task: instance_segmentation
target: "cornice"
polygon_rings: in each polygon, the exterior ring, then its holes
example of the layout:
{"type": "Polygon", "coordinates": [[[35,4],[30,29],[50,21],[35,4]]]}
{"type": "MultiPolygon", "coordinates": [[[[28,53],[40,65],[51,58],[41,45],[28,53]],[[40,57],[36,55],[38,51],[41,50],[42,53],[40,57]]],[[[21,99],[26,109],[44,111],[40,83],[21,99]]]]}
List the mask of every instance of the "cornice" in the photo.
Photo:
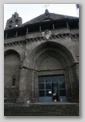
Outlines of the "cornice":
{"type": "Polygon", "coordinates": [[[10,41],[5,40],[4,46],[13,46],[20,45],[24,45],[28,42],[41,41],[48,41],[52,39],[63,39],[67,37],[68,37],[75,41],[75,39],[78,39],[79,38],[79,34],[77,33],[73,34],[69,33],[64,33],[60,34],[54,34],[50,35],[49,39],[47,40],[45,37],[45,36],[36,37],[32,38],[26,37],[28,38],[24,38],[24,37],[16,39],[16,38],[17,37],[13,38],[13,41],[11,41],[12,39],[8,40],[10,41]],[[20,40],[19,41],[19,39],[20,39],[20,40]]]}

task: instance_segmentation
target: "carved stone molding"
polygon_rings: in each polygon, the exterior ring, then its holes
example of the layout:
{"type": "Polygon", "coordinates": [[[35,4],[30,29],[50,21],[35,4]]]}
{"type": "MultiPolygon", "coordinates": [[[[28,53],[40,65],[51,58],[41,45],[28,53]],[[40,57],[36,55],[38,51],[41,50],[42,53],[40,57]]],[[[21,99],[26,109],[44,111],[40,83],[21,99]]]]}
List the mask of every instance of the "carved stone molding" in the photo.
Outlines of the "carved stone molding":
{"type": "Polygon", "coordinates": [[[62,38],[69,37],[75,40],[75,39],[78,40],[79,36],[78,32],[77,34],[65,33],[55,35],[57,34],[51,34],[51,31],[44,31],[46,32],[42,32],[42,37],[31,38],[25,39],[27,40],[13,42],[6,43],[3,45],[8,46],[13,46],[20,45],[24,45],[28,42],[35,41],[40,41],[52,39],[56,39],[57,37],[57,39],[62,38]]]}
{"type": "Polygon", "coordinates": [[[47,30],[43,32],[42,31],[42,35],[46,40],[50,40],[49,39],[51,35],[51,31],[47,30]]]}

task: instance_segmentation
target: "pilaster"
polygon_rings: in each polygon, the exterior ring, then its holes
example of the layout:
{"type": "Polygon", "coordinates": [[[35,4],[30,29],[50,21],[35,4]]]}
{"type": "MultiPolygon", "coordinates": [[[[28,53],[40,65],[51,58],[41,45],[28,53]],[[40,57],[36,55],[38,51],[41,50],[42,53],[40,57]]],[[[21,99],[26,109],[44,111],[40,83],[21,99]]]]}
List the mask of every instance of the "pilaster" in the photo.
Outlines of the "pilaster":
{"type": "Polygon", "coordinates": [[[22,103],[27,101],[30,100],[29,97],[29,83],[28,78],[29,76],[27,68],[22,67],[20,70],[20,74],[19,87],[19,99],[18,97],[17,102],[22,102],[22,103]]]}

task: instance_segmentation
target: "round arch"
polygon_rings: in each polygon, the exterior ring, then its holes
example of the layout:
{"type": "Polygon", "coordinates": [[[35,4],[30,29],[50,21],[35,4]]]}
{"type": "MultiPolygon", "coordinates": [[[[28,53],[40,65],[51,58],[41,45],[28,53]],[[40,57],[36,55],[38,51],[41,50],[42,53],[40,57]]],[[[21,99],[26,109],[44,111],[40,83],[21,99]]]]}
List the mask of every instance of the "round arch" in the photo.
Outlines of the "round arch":
{"type": "MultiPolygon", "coordinates": [[[[54,75],[61,77],[64,75],[65,79],[66,89],[66,93],[68,97],[68,99],[70,99],[72,94],[71,83],[72,82],[74,81],[74,75],[72,67],[74,63],[75,62],[73,57],[70,51],[64,46],[58,43],[47,41],[49,42],[44,42],[36,47],[31,54],[29,58],[30,59],[29,63],[30,61],[30,68],[34,69],[36,71],[35,74],[34,82],[35,86],[35,90],[33,90],[37,92],[35,92],[35,96],[39,96],[39,90],[38,92],[39,86],[38,88],[39,84],[39,78],[41,75],[41,78],[46,76],[51,77],[51,76],[53,77],[54,75]]],[[[44,84],[45,85],[46,85],[45,81],[44,84]]],[[[45,91],[48,89],[44,89],[45,91]]]]}
{"type": "Polygon", "coordinates": [[[43,59],[44,58],[49,55],[55,57],[62,63],[63,67],[64,68],[68,66],[69,66],[73,65],[74,61],[74,59],[70,51],[64,46],[58,43],[48,41],[48,42],[43,43],[37,46],[32,52],[29,58],[30,62],[30,63],[29,67],[30,65],[34,70],[36,68],[37,70],[36,65],[37,67],[39,63],[40,64],[43,59]]]}
{"type": "Polygon", "coordinates": [[[8,50],[4,52],[4,87],[5,93],[4,94],[6,99],[9,99],[9,102],[15,102],[18,97],[19,91],[19,84],[20,70],[20,56],[18,52],[14,50],[8,50]]]}
{"type": "Polygon", "coordinates": [[[20,58],[20,55],[16,50],[10,49],[8,51],[7,49],[4,53],[4,56],[10,53],[16,53],[20,58]]]}

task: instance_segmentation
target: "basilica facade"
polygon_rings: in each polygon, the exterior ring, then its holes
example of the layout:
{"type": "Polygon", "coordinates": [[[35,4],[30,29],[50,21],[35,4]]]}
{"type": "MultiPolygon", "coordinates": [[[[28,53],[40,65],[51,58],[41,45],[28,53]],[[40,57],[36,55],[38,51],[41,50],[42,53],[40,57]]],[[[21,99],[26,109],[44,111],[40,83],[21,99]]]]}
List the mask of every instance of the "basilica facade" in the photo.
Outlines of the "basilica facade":
{"type": "Polygon", "coordinates": [[[23,24],[22,23],[22,19],[16,11],[8,21],[7,19],[6,27],[4,31],[4,102],[7,103],[26,103],[30,101],[31,103],[42,102],[78,102],[79,100],[79,19],[78,17],[74,17],[56,14],[55,13],[51,13],[46,9],[44,14],[42,14],[39,16],[23,24]]]}

